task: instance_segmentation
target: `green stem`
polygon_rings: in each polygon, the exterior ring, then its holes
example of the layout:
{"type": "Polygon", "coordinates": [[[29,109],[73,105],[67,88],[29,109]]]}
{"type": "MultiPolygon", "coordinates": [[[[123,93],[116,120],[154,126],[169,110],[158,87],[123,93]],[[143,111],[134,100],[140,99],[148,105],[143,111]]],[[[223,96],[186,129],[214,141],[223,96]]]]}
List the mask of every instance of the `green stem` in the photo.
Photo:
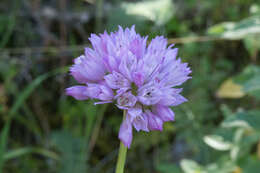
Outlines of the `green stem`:
{"type": "MultiPolygon", "coordinates": [[[[124,172],[124,168],[126,159],[127,151],[127,146],[126,148],[122,142],[120,142],[120,145],[118,157],[116,168],[116,169],[115,173],[122,173],[124,172]]],[[[126,116],[126,112],[124,109],[124,113],[123,120],[124,120],[126,116]]]]}

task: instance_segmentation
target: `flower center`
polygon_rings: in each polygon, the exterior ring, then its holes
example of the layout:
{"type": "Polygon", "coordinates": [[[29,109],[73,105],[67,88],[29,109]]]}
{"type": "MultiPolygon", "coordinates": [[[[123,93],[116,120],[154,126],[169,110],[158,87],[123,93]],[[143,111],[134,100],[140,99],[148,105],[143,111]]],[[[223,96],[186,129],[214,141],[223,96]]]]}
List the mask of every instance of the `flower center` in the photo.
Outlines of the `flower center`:
{"type": "Polygon", "coordinates": [[[120,95],[120,100],[119,98],[120,102],[119,100],[120,105],[123,105],[124,106],[128,104],[129,102],[129,98],[121,96],[120,95]]]}
{"type": "Polygon", "coordinates": [[[131,85],[131,90],[133,95],[136,96],[137,96],[137,92],[138,88],[135,83],[132,82],[131,85]]]}
{"type": "Polygon", "coordinates": [[[155,89],[153,88],[149,88],[145,95],[144,96],[148,98],[151,97],[153,97],[154,93],[153,93],[155,89]]]}

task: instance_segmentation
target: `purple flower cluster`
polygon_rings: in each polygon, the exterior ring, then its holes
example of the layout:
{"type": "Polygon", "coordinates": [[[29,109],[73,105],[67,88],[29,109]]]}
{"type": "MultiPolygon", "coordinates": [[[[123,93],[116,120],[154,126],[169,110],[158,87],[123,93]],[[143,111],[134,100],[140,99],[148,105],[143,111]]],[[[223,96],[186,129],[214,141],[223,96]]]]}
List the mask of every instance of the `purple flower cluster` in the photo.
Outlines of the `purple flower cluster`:
{"type": "Polygon", "coordinates": [[[115,101],[116,106],[121,109],[126,110],[126,116],[120,127],[119,138],[129,149],[132,139],[132,126],[138,131],[142,130],[148,132],[154,130],[158,130],[162,131],[164,122],[174,120],[174,113],[169,107],[178,105],[188,100],[179,94],[183,90],[179,88],[172,88],[180,85],[191,77],[187,76],[192,72],[187,64],[176,58],[178,50],[171,45],[167,48],[167,39],[161,36],[155,38],[147,45],[147,37],[142,37],[136,33],[134,27],[123,29],[119,25],[119,31],[109,34],[105,33],[98,36],[93,33],[89,39],[93,48],[86,48],[84,54],[74,60],[74,64],[70,69],[71,75],[82,85],[70,87],[66,89],[67,94],[79,100],[94,99],[98,100],[96,104],[110,103],[115,101]]]}

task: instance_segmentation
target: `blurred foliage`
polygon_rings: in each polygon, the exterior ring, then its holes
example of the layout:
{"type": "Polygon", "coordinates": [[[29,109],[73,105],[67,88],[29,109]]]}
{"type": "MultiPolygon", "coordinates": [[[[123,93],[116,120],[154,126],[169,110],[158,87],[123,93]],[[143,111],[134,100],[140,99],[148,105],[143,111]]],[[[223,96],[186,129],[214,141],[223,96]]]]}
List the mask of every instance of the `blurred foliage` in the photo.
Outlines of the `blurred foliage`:
{"type": "Polygon", "coordinates": [[[198,42],[177,42],[176,46],[180,50],[179,54],[192,68],[192,79],[183,86],[184,90],[183,95],[190,101],[174,109],[177,121],[164,124],[164,132],[139,133],[135,132],[132,146],[128,153],[126,173],[134,172],[151,173],[258,173],[260,169],[260,67],[259,63],[260,35],[260,8],[258,0],[228,0],[224,1],[214,0],[133,0],[107,0],[1,0],[0,5],[0,121],[1,128],[0,145],[0,173],[9,173],[73,172],[110,173],[114,172],[119,142],[117,136],[122,116],[122,112],[112,105],[100,105],[94,106],[92,101],[80,102],[64,95],[64,89],[76,83],[68,74],[67,66],[71,65],[73,59],[82,53],[84,45],[89,44],[88,39],[91,33],[96,33],[103,30],[112,31],[116,29],[119,24],[125,27],[135,24],[137,31],[143,35],[148,34],[150,39],[159,34],[163,35],[169,38],[188,37],[195,37],[197,41],[203,40],[200,36],[205,36],[212,41],[198,42]]]}

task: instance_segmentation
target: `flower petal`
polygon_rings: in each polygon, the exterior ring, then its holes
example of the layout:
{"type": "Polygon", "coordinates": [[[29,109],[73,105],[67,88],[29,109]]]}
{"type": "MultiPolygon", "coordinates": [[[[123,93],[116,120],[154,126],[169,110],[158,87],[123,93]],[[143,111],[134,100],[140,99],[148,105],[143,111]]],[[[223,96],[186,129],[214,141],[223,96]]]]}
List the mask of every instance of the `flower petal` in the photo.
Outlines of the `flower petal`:
{"type": "Polygon", "coordinates": [[[156,115],[149,111],[146,111],[146,113],[148,120],[148,126],[149,130],[157,130],[162,131],[163,129],[163,122],[160,118],[160,117],[156,115]]]}
{"type": "Polygon", "coordinates": [[[126,118],[122,123],[120,127],[119,134],[119,138],[123,143],[126,147],[130,148],[132,140],[132,126],[129,119],[126,116],[126,118]]]}
{"type": "Polygon", "coordinates": [[[145,105],[153,105],[159,102],[161,98],[162,94],[162,92],[157,87],[152,84],[148,84],[150,85],[146,85],[142,87],[138,90],[138,100],[145,105]]]}
{"type": "Polygon", "coordinates": [[[121,74],[122,74],[128,79],[131,81],[132,81],[132,75],[130,74],[136,70],[137,66],[137,59],[135,55],[129,51],[126,51],[123,58],[122,58],[121,62],[119,66],[119,70],[121,74]]]}
{"type": "Polygon", "coordinates": [[[148,37],[142,38],[140,36],[136,36],[138,37],[132,41],[131,40],[130,47],[130,51],[134,54],[135,54],[138,59],[142,58],[145,52],[146,46],[146,42],[148,37]]]}
{"type": "Polygon", "coordinates": [[[144,81],[144,77],[142,73],[140,72],[134,72],[133,75],[133,80],[136,85],[136,86],[141,87],[143,85],[144,81]]]}
{"type": "Polygon", "coordinates": [[[122,75],[119,73],[115,71],[113,71],[112,74],[109,74],[104,77],[107,84],[110,88],[115,89],[126,88],[130,86],[130,84],[128,80],[122,75]]]}
{"type": "Polygon", "coordinates": [[[166,64],[167,61],[164,61],[164,65],[162,67],[159,75],[157,77],[161,79],[161,83],[162,83],[166,86],[171,87],[178,86],[185,82],[187,80],[191,78],[192,77],[188,76],[191,72],[190,68],[188,67],[187,63],[182,63],[180,59],[176,59],[178,60],[173,60],[169,62],[166,64]]]}
{"type": "Polygon", "coordinates": [[[112,100],[114,95],[113,96],[113,92],[112,89],[104,85],[100,85],[101,92],[98,97],[98,99],[106,101],[107,100],[112,100]]]}
{"type": "Polygon", "coordinates": [[[138,131],[142,130],[148,132],[149,132],[148,125],[148,119],[146,114],[142,114],[140,115],[135,117],[135,118],[132,123],[136,130],[138,131]]]}
{"type": "Polygon", "coordinates": [[[174,113],[169,107],[160,105],[155,105],[157,106],[154,108],[157,116],[158,115],[161,119],[162,120],[165,122],[169,121],[173,121],[174,119],[174,113]]]}
{"type": "Polygon", "coordinates": [[[158,104],[166,106],[176,106],[182,104],[182,103],[187,101],[188,100],[179,94],[182,90],[183,89],[167,88],[163,88],[164,92],[163,96],[159,102],[158,103],[158,104]]]}
{"type": "Polygon", "coordinates": [[[137,102],[137,98],[130,92],[126,92],[128,93],[125,93],[121,95],[117,98],[117,102],[119,106],[129,107],[133,107],[136,103],[137,102]]]}
{"type": "Polygon", "coordinates": [[[73,97],[78,100],[84,100],[88,99],[87,92],[86,94],[87,87],[85,86],[74,86],[66,89],[66,94],[73,97]]]}
{"type": "Polygon", "coordinates": [[[128,112],[129,117],[131,122],[133,122],[133,121],[137,116],[141,116],[142,114],[142,109],[141,105],[138,104],[132,108],[129,108],[127,114],[128,112]]]}
{"type": "Polygon", "coordinates": [[[99,99],[103,101],[108,101],[112,100],[114,96],[113,93],[112,89],[108,87],[105,85],[99,84],[95,84],[89,83],[87,88],[86,90],[86,94],[91,98],[95,99],[99,99]]]}
{"type": "Polygon", "coordinates": [[[96,53],[91,49],[90,48],[86,48],[85,53],[86,54],[79,57],[74,60],[75,64],[70,68],[70,72],[73,77],[79,82],[81,83],[92,82],[96,82],[102,80],[104,76],[105,72],[105,66],[104,66],[102,61],[101,58],[97,57],[96,53]]]}

